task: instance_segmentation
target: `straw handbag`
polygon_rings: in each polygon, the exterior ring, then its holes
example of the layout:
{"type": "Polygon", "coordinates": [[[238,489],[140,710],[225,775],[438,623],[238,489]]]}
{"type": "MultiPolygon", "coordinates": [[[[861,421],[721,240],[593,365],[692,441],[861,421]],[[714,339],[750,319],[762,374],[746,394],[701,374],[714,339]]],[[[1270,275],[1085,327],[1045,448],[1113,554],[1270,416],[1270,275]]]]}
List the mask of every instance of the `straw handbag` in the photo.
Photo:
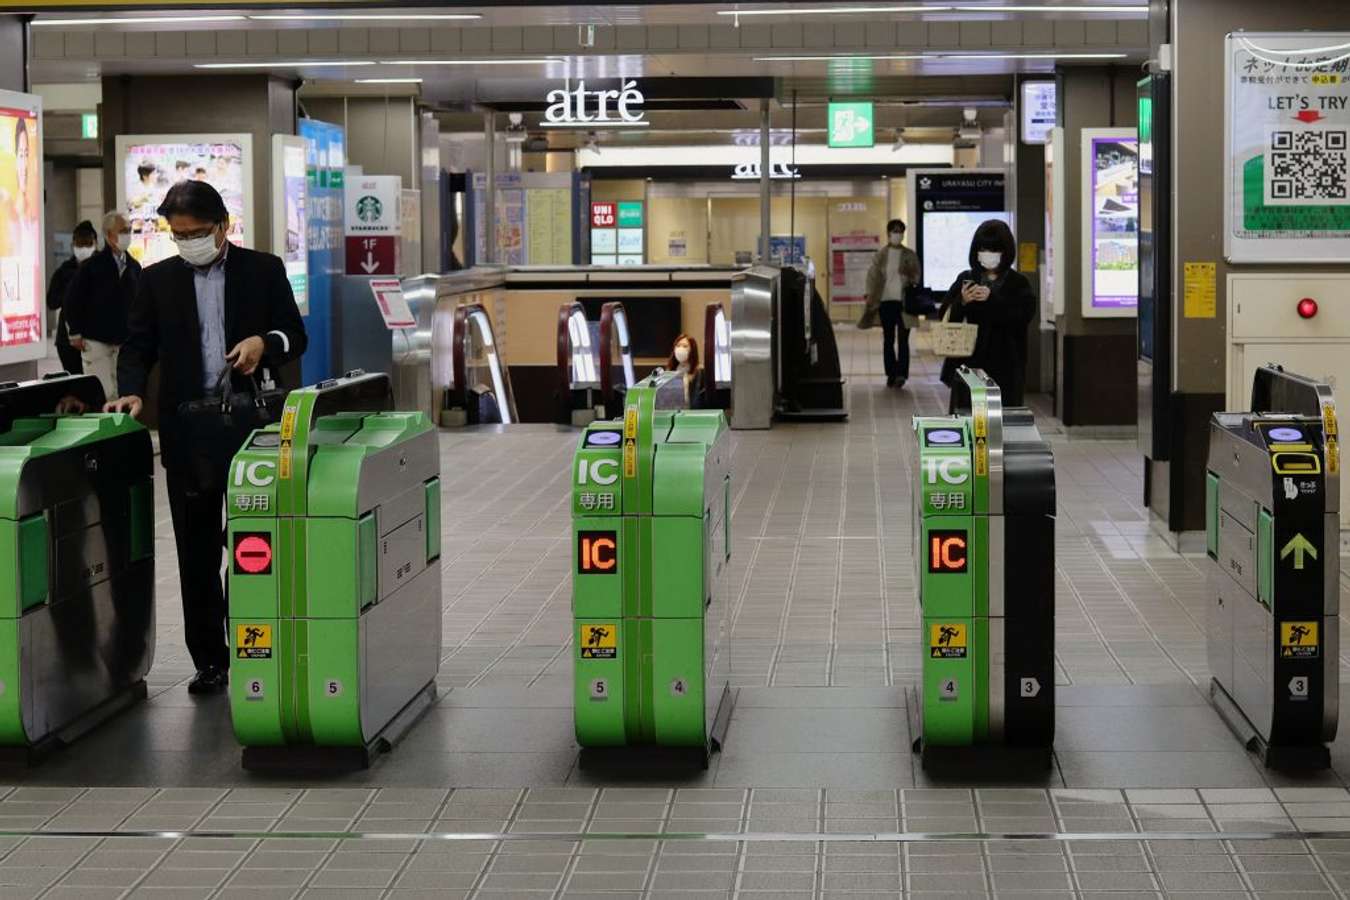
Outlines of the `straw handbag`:
{"type": "Polygon", "coordinates": [[[930,323],[930,337],[935,355],[946,358],[968,358],[974,352],[979,329],[977,324],[950,321],[951,308],[950,304],[941,318],[930,323]]]}

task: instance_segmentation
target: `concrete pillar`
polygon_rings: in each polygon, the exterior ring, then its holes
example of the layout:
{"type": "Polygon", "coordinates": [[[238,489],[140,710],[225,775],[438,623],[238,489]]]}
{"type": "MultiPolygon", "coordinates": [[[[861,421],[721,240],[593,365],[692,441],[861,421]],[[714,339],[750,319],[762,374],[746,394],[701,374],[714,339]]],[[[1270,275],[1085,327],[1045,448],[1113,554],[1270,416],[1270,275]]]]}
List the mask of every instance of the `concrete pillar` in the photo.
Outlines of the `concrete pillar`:
{"type": "Polygon", "coordinates": [[[1227,332],[1227,276],[1234,271],[1261,273],[1337,272],[1350,276],[1347,265],[1227,265],[1223,256],[1224,148],[1224,37],[1235,31],[1300,31],[1346,32],[1350,25],[1345,0],[1302,0],[1296,3],[1277,3],[1261,0],[1153,0],[1150,18],[1151,58],[1161,59],[1163,44],[1170,44],[1173,88],[1172,145],[1173,158],[1171,312],[1173,343],[1169,449],[1166,461],[1146,459],[1145,498],[1158,528],[1167,532],[1198,531],[1204,528],[1204,479],[1210,414],[1226,406],[1227,332]],[[1183,265],[1188,262],[1216,262],[1217,303],[1214,318],[1185,318],[1183,265]]]}
{"type": "MultiPolygon", "coordinates": [[[[1013,144],[1014,168],[1016,175],[1014,205],[1017,239],[1020,245],[1034,244],[1039,258],[1037,272],[1024,271],[1042,303],[1046,299],[1042,296],[1040,267],[1043,263],[1045,246],[1045,150],[1043,146],[1022,143],[1019,131],[1020,121],[1015,121],[1009,130],[1013,144]]],[[[1050,392],[1054,390],[1054,331],[1052,326],[1044,325],[1041,310],[1038,306],[1037,314],[1029,327],[1026,383],[1028,392],[1050,392]]],[[[1020,80],[1014,88],[1014,96],[1020,100],[1020,80]]],[[[1020,119],[1020,109],[1014,117],[1020,119]]]]}
{"type": "Polygon", "coordinates": [[[760,213],[761,225],[760,232],[759,259],[761,263],[768,263],[771,227],[771,164],[770,155],[771,125],[769,99],[760,99],[760,213]]]}
{"type": "Polygon", "coordinates": [[[103,99],[100,138],[103,146],[105,203],[115,204],[117,171],[114,139],[118,135],[198,133],[251,133],[253,146],[253,223],[251,229],[255,249],[271,252],[272,134],[294,134],[296,129],[295,86],[292,82],[262,74],[236,75],[214,74],[208,75],[142,76],[108,76],[103,79],[103,99]]]}

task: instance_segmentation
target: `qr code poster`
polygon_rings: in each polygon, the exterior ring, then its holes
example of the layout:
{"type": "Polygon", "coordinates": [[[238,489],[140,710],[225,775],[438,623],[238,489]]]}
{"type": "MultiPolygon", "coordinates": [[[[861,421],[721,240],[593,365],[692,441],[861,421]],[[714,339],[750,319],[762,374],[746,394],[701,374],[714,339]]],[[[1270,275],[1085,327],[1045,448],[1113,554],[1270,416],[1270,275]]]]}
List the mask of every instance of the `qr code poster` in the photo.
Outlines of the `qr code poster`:
{"type": "Polygon", "coordinates": [[[1305,33],[1295,34],[1240,33],[1227,37],[1225,256],[1233,263],[1280,262],[1309,263],[1350,258],[1350,34],[1305,33]]]}

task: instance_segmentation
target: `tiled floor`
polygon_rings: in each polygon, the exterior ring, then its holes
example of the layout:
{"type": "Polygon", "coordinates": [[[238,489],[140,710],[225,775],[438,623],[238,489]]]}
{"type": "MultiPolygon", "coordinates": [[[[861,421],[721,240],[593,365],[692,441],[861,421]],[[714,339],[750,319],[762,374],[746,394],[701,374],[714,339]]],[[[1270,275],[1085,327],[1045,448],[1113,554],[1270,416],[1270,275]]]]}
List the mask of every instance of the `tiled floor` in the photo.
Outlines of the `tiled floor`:
{"type": "Polygon", "coordinates": [[[919,895],[1160,896],[1344,895],[1350,864],[1350,752],[1336,744],[1333,771],[1295,778],[1256,766],[1208,705],[1203,625],[1204,559],[1178,555],[1150,533],[1141,503],[1140,458],[1132,441],[1070,437],[1047,415],[1039,422],[1055,449],[1058,485],[1056,766],[1010,787],[971,774],[963,783],[935,782],[913,763],[903,692],[919,671],[911,545],[911,415],[946,409],[933,358],[920,358],[904,392],[883,387],[874,335],[840,328],[852,412],[848,423],[784,426],[734,437],[732,671],[740,692],[725,751],[696,773],[579,768],[572,734],[567,479],[575,433],[548,427],[442,434],[445,634],[440,701],[400,747],[367,771],[336,777],[262,777],[242,772],[224,701],[189,699],[170,526],[162,496],[158,544],[160,627],[151,699],[36,769],[10,774],[14,789],[0,796],[0,897],[727,897],[834,897],[919,895]]]}

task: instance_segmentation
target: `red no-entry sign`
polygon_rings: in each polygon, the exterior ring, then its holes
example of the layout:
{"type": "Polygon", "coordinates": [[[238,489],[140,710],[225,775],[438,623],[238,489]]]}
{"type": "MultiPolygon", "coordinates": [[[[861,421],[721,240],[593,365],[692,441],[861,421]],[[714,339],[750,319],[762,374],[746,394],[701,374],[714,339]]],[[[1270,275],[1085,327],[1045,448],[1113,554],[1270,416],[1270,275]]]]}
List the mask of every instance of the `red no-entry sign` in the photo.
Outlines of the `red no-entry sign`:
{"type": "Polygon", "coordinates": [[[236,574],[245,574],[254,575],[271,573],[272,551],[269,534],[239,533],[234,536],[234,570],[236,574]]]}

